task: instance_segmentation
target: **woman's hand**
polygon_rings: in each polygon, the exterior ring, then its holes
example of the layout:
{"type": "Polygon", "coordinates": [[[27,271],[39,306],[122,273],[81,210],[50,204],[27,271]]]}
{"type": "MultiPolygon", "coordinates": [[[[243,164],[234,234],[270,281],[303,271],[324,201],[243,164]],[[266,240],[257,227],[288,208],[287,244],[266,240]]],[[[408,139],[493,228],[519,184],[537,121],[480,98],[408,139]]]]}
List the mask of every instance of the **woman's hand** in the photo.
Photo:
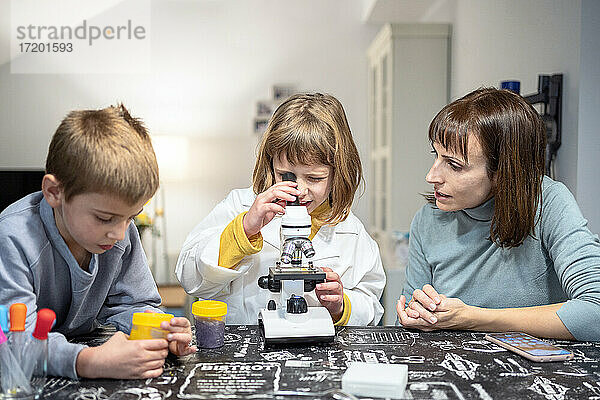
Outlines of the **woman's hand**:
{"type": "Polygon", "coordinates": [[[413,298],[410,303],[406,305],[406,298],[402,295],[397,305],[398,316],[401,323],[404,327],[420,329],[426,331],[438,329],[472,329],[474,325],[473,316],[473,311],[474,307],[467,305],[458,298],[449,298],[444,295],[438,294],[431,285],[425,285],[423,290],[415,290],[413,294],[413,298]]]}
{"type": "Polygon", "coordinates": [[[250,238],[260,232],[263,227],[267,224],[278,214],[283,214],[285,211],[285,201],[294,201],[301,192],[296,188],[298,183],[290,181],[283,181],[276,184],[257,196],[249,211],[243,216],[243,227],[247,237],[250,238]]]}
{"type": "Polygon", "coordinates": [[[413,311],[415,310],[410,310],[406,305],[406,297],[402,294],[399,300],[398,300],[396,308],[400,324],[406,328],[410,328],[419,329],[425,331],[431,331],[437,329],[432,323],[428,322],[422,318],[417,315],[419,314],[413,311]]]}
{"type": "Polygon", "coordinates": [[[421,318],[433,324],[437,323],[437,318],[433,314],[437,307],[441,302],[441,297],[431,285],[428,284],[424,285],[422,290],[416,289],[413,293],[412,299],[408,306],[409,309],[407,313],[411,318],[421,318]]]}
{"type": "Polygon", "coordinates": [[[326,274],[326,283],[321,283],[316,285],[315,293],[320,303],[326,308],[327,308],[334,321],[338,321],[341,317],[344,311],[343,290],[343,285],[340,276],[330,268],[326,267],[321,268],[326,274]]]}

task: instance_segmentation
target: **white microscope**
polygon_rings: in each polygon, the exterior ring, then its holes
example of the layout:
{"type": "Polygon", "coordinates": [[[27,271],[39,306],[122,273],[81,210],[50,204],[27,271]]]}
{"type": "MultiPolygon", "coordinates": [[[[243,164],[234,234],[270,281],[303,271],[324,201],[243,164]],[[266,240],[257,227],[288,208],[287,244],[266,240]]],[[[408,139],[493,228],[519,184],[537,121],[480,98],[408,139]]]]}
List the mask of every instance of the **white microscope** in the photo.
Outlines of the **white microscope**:
{"type": "MultiPolygon", "coordinates": [[[[269,268],[269,275],[260,277],[257,284],[262,288],[269,290],[274,293],[280,293],[279,303],[272,299],[268,302],[267,307],[259,312],[258,320],[260,329],[266,344],[332,342],[335,336],[335,331],[329,311],[323,306],[308,306],[303,294],[314,290],[317,283],[325,282],[326,274],[319,268],[314,266],[311,260],[306,266],[302,264],[303,254],[307,259],[315,256],[315,251],[309,238],[311,231],[311,219],[305,206],[301,206],[297,199],[293,202],[286,202],[286,211],[282,218],[281,225],[281,238],[282,248],[280,260],[276,262],[275,266],[269,268]]],[[[282,180],[297,181],[294,173],[285,173],[282,180]]]]}

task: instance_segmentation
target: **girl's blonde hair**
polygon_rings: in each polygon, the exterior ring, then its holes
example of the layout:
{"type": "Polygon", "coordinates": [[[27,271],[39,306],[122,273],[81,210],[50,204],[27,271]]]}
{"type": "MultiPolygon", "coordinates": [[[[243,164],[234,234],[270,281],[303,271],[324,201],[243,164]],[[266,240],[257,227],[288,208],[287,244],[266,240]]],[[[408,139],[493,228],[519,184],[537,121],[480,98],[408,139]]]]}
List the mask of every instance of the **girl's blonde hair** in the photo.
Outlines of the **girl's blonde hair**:
{"type": "Polygon", "coordinates": [[[278,107],[271,119],[260,143],[253,175],[253,189],[256,194],[263,192],[276,182],[273,167],[273,158],[285,155],[290,164],[320,164],[331,166],[333,171],[332,186],[329,198],[332,213],[325,219],[326,223],[335,224],[344,220],[349,214],[355,193],[362,180],[362,167],[357,149],[353,140],[343,107],[339,101],[331,95],[315,93],[313,94],[294,94],[278,107]]]}

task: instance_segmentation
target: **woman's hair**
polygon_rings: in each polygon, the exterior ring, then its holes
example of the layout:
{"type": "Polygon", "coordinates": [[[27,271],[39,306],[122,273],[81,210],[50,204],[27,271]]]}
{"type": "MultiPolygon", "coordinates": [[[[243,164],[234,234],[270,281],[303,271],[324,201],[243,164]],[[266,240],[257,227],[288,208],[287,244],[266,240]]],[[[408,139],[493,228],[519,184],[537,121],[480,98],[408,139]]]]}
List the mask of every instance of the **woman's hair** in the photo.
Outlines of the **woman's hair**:
{"type": "Polygon", "coordinates": [[[469,134],[473,134],[481,145],[486,162],[487,172],[490,179],[495,178],[495,205],[490,231],[490,240],[502,247],[518,247],[529,235],[533,236],[537,208],[541,201],[545,159],[546,133],[545,126],[536,110],[520,96],[510,91],[491,88],[482,88],[472,92],[444,107],[435,117],[429,126],[429,139],[432,144],[436,143],[459,154],[467,161],[467,150],[469,134]]]}
{"type": "Polygon", "coordinates": [[[325,221],[331,225],[344,220],[349,215],[355,192],[362,180],[362,168],[359,156],[341,103],[331,95],[315,93],[313,94],[297,94],[290,97],[276,109],[268,125],[260,143],[253,175],[253,189],[256,194],[263,192],[276,182],[273,167],[273,158],[285,155],[290,164],[320,164],[331,166],[333,171],[331,191],[329,197],[331,212],[325,221]]]}
{"type": "Polygon", "coordinates": [[[157,162],[150,138],[141,120],[131,116],[125,107],[121,104],[98,110],[83,110],[71,111],[62,121],[51,140],[46,162],[46,173],[55,175],[63,187],[66,201],[70,200],[73,196],[87,192],[109,193],[117,196],[131,205],[143,199],[149,199],[156,191],[159,185],[159,175],[157,162]]]}

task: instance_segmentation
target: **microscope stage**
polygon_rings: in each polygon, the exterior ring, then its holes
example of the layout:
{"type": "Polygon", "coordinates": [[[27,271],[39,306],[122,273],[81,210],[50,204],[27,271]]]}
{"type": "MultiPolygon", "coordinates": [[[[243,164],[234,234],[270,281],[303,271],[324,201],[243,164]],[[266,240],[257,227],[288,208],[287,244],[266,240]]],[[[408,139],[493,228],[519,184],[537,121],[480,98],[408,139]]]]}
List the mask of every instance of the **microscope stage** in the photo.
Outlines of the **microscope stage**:
{"type": "Polygon", "coordinates": [[[326,273],[321,270],[314,267],[269,267],[269,274],[273,279],[275,281],[292,280],[315,281],[321,282],[325,282],[326,278],[326,273]]]}
{"type": "Polygon", "coordinates": [[[266,344],[307,343],[311,343],[332,342],[335,337],[335,329],[330,315],[326,308],[322,307],[309,307],[306,314],[298,315],[282,314],[281,310],[270,310],[262,309],[258,317],[260,329],[266,344]]]}

